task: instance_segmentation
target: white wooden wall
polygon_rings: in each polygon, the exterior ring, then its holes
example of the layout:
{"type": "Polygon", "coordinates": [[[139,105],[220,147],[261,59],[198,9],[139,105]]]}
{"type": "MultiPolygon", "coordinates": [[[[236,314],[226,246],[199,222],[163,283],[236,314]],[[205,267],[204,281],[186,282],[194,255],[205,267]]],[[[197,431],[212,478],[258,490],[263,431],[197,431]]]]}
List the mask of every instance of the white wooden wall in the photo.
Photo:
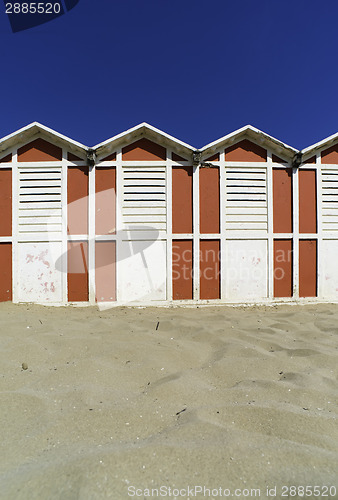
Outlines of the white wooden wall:
{"type": "MultiPolygon", "coordinates": [[[[0,164],[0,168],[13,168],[13,237],[1,239],[13,242],[13,302],[34,302],[56,304],[67,304],[67,242],[72,241],[89,241],[89,304],[96,303],[95,276],[95,210],[95,174],[98,169],[105,166],[116,166],[117,234],[102,235],[99,240],[116,242],[117,256],[117,304],[160,304],[172,302],[172,243],[174,236],[172,230],[172,165],[189,166],[190,162],[174,162],[171,158],[172,149],[168,148],[166,161],[138,162],[122,162],[122,150],[118,148],[116,161],[101,161],[89,171],[89,224],[88,235],[67,236],[67,166],[72,165],[85,165],[87,162],[68,162],[65,147],[62,162],[17,163],[17,148],[13,148],[12,163],[0,164]]],[[[179,235],[179,239],[192,239],[194,244],[194,299],[183,303],[209,302],[199,300],[199,241],[205,239],[220,239],[221,257],[221,302],[273,302],[273,238],[292,239],[294,255],[293,280],[294,297],[285,301],[299,299],[298,244],[300,238],[318,239],[318,299],[323,300],[338,300],[338,267],[336,263],[338,252],[338,165],[323,165],[318,151],[316,164],[302,165],[302,169],[317,169],[318,235],[300,235],[298,224],[298,170],[293,168],[293,234],[275,234],[273,227],[272,168],[290,168],[290,164],[277,164],[272,162],[272,151],[268,150],[267,162],[247,163],[225,161],[223,146],[219,161],[212,162],[220,170],[220,218],[221,228],[219,234],[201,234],[199,226],[199,167],[193,167],[193,233],[179,235]]]]}

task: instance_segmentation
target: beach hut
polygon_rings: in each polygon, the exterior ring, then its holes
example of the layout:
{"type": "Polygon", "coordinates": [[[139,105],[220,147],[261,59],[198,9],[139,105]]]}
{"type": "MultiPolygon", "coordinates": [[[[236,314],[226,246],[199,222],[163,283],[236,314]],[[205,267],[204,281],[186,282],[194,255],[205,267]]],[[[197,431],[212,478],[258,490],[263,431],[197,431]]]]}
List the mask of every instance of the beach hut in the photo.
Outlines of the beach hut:
{"type": "Polygon", "coordinates": [[[60,305],[102,303],[110,306],[125,304],[154,305],[161,304],[254,303],[282,301],[338,300],[338,273],[334,258],[338,249],[338,134],[302,151],[297,150],[251,126],[246,126],[200,149],[195,148],[147,124],[143,123],[91,148],[70,139],[38,123],[34,123],[0,140],[0,300],[60,305]]]}

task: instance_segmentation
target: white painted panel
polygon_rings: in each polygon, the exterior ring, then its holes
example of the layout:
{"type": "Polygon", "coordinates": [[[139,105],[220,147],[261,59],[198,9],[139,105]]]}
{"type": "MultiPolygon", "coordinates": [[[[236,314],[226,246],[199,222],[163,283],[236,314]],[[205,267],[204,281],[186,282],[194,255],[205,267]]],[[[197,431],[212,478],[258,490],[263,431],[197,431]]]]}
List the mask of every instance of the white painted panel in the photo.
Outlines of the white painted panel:
{"type": "Polygon", "coordinates": [[[134,302],[144,302],[154,300],[166,300],[166,241],[122,241],[120,249],[118,267],[119,265],[118,282],[119,300],[125,303],[134,302]]]}
{"type": "Polygon", "coordinates": [[[267,231],[268,227],[267,222],[267,188],[266,167],[262,168],[257,168],[253,171],[249,168],[231,168],[226,170],[226,231],[234,230],[241,231],[267,231]]]}
{"type": "Polygon", "coordinates": [[[226,280],[227,298],[230,300],[245,300],[249,299],[254,300],[266,298],[268,293],[267,284],[267,240],[228,240],[226,247],[226,280]]]}
{"type": "Polygon", "coordinates": [[[338,248],[338,240],[323,240],[322,245],[323,258],[321,263],[322,265],[323,272],[322,289],[323,297],[329,299],[333,299],[337,300],[338,296],[338,268],[337,264],[338,248]]]}
{"type": "Polygon", "coordinates": [[[60,261],[62,246],[61,242],[48,243],[42,242],[36,243],[20,243],[18,246],[18,300],[22,302],[57,303],[62,301],[62,283],[63,273],[56,263],[60,261]]]}

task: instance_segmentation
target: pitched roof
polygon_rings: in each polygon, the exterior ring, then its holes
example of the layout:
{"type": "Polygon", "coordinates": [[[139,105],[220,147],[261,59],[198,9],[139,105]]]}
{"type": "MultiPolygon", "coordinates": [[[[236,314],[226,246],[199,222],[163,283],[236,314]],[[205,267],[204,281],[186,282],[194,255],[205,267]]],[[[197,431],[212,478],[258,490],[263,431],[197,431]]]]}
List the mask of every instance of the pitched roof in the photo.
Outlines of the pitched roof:
{"type": "Polygon", "coordinates": [[[0,139],[0,154],[14,146],[20,145],[22,143],[26,143],[31,139],[35,138],[40,135],[47,140],[49,139],[66,145],[68,149],[77,153],[82,152],[87,152],[88,147],[61,134],[37,122],[34,122],[0,139]]]}
{"type": "Polygon", "coordinates": [[[213,142],[208,144],[201,149],[200,150],[205,158],[221,147],[229,146],[245,138],[253,140],[263,147],[268,147],[272,149],[274,153],[287,156],[287,157],[292,158],[298,150],[284,143],[273,137],[250,125],[247,125],[213,142]]]}
{"type": "Polygon", "coordinates": [[[197,149],[160,130],[145,122],[142,123],[123,132],[93,147],[95,150],[97,156],[103,156],[113,152],[118,147],[132,142],[144,137],[161,143],[170,147],[174,147],[175,151],[180,152],[183,154],[190,154],[197,149]]]}

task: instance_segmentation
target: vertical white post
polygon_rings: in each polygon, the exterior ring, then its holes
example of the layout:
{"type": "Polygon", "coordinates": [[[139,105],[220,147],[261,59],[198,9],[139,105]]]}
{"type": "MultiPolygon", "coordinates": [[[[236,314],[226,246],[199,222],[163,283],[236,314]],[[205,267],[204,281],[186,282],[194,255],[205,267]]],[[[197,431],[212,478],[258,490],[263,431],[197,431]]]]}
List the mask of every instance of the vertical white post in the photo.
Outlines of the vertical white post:
{"type": "Polygon", "coordinates": [[[121,294],[121,290],[122,282],[120,274],[120,261],[122,257],[122,240],[123,220],[122,216],[123,204],[123,180],[122,157],[122,150],[123,149],[119,148],[116,153],[116,300],[119,301],[121,294]]]}
{"type": "Polygon", "coordinates": [[[167,281],[166,286],[167,301],[173,301],[172,276],[172,239],[173,241],[172,232],[172,155],[172,151],[167,147],[166,174],[166,193],[167,227],[166,235],[167,235],[166,243],[167,253],[167,268],[166,277],[167,281]]]}
{"type": "Polygon", "coordinates": [[[68,181],[67,151],[64,147],[62,150],[62,164],[61,171],[62,169],[61,182],[61,202],[62,236],[62,285],[62,301],[65,305],[68,300],[68,282],[67,278],[68,266],[68,236],[67,232],[68,222],[68,181]]]}
{"type": "Polygon", "coordinates": [[[226,176],[225,159],[225,155],[224,150],[220,155],[220,162],[219,166],[220,172],[220,247],[221,261],[220,265],[221,291],[221,300],[225,300],[227,296],[227,285],[226,287],[227,279],[226,256],[226,189],[226,176]]]}
{"type": "Polygon", "coordinates": [[[273,180],[272,157],[272,153],[269,149],[267,152],[267,206],[268,228],[268,268],[267,272],[268,280],[268,298],[272,299],[274,295],[274,252],[273,229],[273,180]]]}
{"type": "Polygon", "coordinates": [[[94,165],[93,167],[89,167],[89,188],[88,211],[88,270],[89,292],[89,303],[93,306],[96,302],[96,295],[95,272],[95,211],[96,213],[95,204],[95,179],[96,169],[94,165]]]}
{"type": "Polygon", "coordinates": [[[298,168],[292,168],[293,192],[293,256],[293,295],[294,299],[299,299],[299,183],[298,168]]]}
{"type": "Polygon", "coordinates": [[[14,303],[18,302],[19,292],[19,275],[18,246],[18,218],[19,198],[18,193],[19,185],[19,179],[17,158],[17,150],[14,150],[12,157],[12,287],[13,301],[14,303]]]}
{"type": "Polygon", "coordinates": [[[317,293],[318,297],[323,298],[323,260],[325,257],[323,253],[323,236],[322,213],[323,215],[322,196],[323,191],[322,188],[322,176],[321,157],[321,153],[317,153],[316,158],[316,177],[317,193],[316,191],[317,199],[317,260],[317,293]]]}
{"type": "Polygon", "coordinates": [[[197,301],[200,296],[200,260],[199,255],[200,247],[199,243],[200,237],[200,214],[199,191],[199,171],[200,167],[193,167],[193,299],[197,301]]]}

